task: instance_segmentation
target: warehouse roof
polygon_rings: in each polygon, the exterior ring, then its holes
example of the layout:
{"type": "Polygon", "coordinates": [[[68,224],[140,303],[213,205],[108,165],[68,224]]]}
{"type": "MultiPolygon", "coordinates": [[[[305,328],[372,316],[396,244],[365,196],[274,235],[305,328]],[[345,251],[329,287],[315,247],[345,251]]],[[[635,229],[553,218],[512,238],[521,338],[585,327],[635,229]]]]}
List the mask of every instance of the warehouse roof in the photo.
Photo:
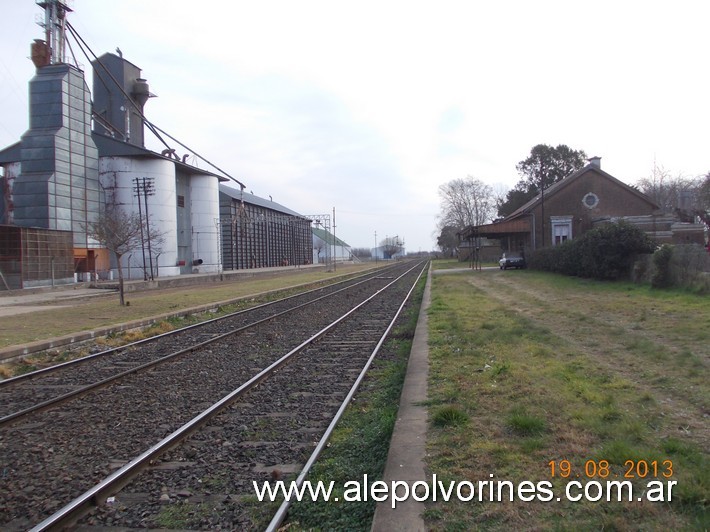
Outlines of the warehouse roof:
{"type": "Polygon", "coordinates": [[[225,184],[220,183],[219,188],[220,193],[223,193],[236,200],[276,211],[285,214],[302,218],[308,218],[278,203],[235,188],[225,184]]]}

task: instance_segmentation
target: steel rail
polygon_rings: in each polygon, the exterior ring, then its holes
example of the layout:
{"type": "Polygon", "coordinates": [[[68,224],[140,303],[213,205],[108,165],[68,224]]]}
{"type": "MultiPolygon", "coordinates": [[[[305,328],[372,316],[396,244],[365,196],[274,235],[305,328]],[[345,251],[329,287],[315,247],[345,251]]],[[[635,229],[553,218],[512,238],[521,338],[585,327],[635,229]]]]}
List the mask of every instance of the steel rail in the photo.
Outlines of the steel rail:
{"type": "MultiPolygon", "coordinates": [[[[282,316],[335,295],[373,279],[369,278],[300,304],[249,324],[193,345],[120,372],[99,381],[92,383],[26,408],[12,413],[0,418],[0,428],[31,414],[40,412],[61,404],[92,391],[106,386],[129,375],[142,371],[196,351],[231,336],[236,335],[259,325],[278,318],[282,316]]],[[[250,311],[254,308],[240,311],[236,314],[250,311]]],[[[288,297],[278,301],[288,301],[288,297]]],[[[215,320],[224,318],[220,317],[215,320]]]]}
{"type": "MultiPolygon", "coordinates": [[[[365,365],[324,433],[295,481],[299,490],[310,470],[326,446],[331,436],[337,425],[365,377],[371,365],[405,306],[426,268],[426,265],[420,272],[385,331],[370,355],[365,365]]],[[[267,527],[265,532],[275,532],[279,528],[283,521],[292,502],[290,499],[286,499],[282,503],[267,527]]]]}
{"type": "Polygon", "coordinates": [[[377,297],[403,277],[416,268],[416,266],[405,272],[303,342],[218,401],[178,429],[151,447],[96,485],[32,528],[30,532],[38,532],[50,530],[62,530],[73,525],[92,508],[101,504],[107,497],[116,493],[124,487],[157,457],[173,448],[236,400],[267,378],[292,358],[377,297]]]}
{"type": "MultiPolygon", "coordinates": [[[[188,331],[257,310],[260,310],[273,305],[285,302],[291,299],[309,294],[357,279],[362,278],[362,280],[350,286],[356,286],[369,280],[377,278],[381,275],[382,271],[378,270],[374,272],[369,272],[318,287],[286,297],[258,305],[177,329],[163,333],[82,357],[6,379],[0,380],[0,388],[28,380],[41,377],[68,367],[85,363],[141,345],[153,342],[188,331]]],[[[231,300],[217,302],[216,306],[225,306],[238,303],[252,296],[245,296],[231,300]]],[[[273,291],[278,292],[291,289],[292,287],[273,291]]]]}

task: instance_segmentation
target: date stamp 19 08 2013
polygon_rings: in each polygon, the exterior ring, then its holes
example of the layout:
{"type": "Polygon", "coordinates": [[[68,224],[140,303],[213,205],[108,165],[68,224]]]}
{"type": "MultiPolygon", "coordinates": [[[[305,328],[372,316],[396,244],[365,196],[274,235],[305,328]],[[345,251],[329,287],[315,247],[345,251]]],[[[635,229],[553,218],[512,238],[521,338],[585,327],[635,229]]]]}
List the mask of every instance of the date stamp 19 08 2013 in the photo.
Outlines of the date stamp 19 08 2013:
{"type": "Polygon", "coordinates": [[[548,464],[551,478],[561,478],[565,479],[572,478],[604,479],[611,478],[637,479],[656,478],[671,478],[674,474],[673,464],[672,460],[626,460],[622,466],[615,468],[606,460],[587,460],[582,464],[573,464],[570,460],[562,459],[560,460],[550,460],[548,464]]]}

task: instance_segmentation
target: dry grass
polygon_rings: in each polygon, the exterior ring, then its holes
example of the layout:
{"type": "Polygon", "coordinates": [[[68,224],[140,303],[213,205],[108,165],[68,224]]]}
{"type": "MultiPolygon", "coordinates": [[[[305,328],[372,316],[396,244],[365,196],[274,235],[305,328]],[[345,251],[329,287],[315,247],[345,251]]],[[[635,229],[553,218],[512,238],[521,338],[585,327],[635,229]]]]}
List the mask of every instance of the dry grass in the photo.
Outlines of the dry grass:
{"type": "MultiPolygon", "coordinates": [[[[272,297],[282,297],[284,292],[270,296],[263,293],[275,291],[298,291],[313,283],[334,280],[334,273],[313,270],[305,272],[284,271],[283,275],[276,277],[249,279],[234,282],[131,293],[129,298],[132,305],[121,308],[116,297],[96,299],[72,300],[70,307],[52,308],[49,304],[46,310],[2,318],[0,325],[0,347],[23,345],[33,341],[61,336],[88,330],[187,311],[197,307],[219,303],[216,311],[157,320],[152,325],[109,334],[95,339],[92,343],[103,348],[115,347],[157,335],[251,305],[272,297]]],[[[66,349],[55,349],[0,364],[0,379],[8,378],[84,356],[89,353],[89,348],[73,346],[66,349]]],[[[369,264],[338,266],[337,276],[347,276],[371,268],[369,264]]]]}
{"type": "MultiPolygon", "coordinates": [[[[246,279],[222,283],[128,293],[126,299],[130,301],[130,306],[119,306],[118,296],[95,299],[88,299],[60,303],[64,305],[71,304],[70,308],[53,308],[49,304],[45,310],[3,318],[0,323],[0,347],[21,345],[40,340],[148,318],[154,316],[183,311],[201,305],[247,297],[267,291],[287,288],[298,285],[332,279],[334,274],[319,270],[285,271],[283,275],[275,277],[246,279]]],[[[369,264],[338,266],[337,275],[354,273],[369,268],[369,264]]]]}
{"type": "Polygon", "coordinates": [[[1,364],[0,365],[0,379],[4,379],[9,378],[33,371],[60,364],[72,360],[83,357],[89,354],[89,348],[76,347],[72,349],[62,350],[51,350],[27,356],[1,364]]]}
{"type": "MultiPolygon", "coordinates": [[[[708,467],[708,347],[710,299],[685,294],[657,293],[630,285],[595,283],[527,272],[488,271],[434,276],[430,325],[431,368],[430,401],[433,407],[450,406],[463,411],[470,420],[465,426],[431,427],[429,442],[429,470],[451,480],[510,480],[514,482],[552,480],[557,492],[565,486],[562,478],[551,479],[549,461],[569,460],[582,475],[586,460],[609,460],[614,474],[623,474],[625,460],[673,460],[677,485],[672,503],[495,502],[430,504],[426,523],[433,529],[461,530],[558,529],[700,529],[707,527],[708,467]]],[[[639,492],[646,481],[636,480],[639,492]]]]}

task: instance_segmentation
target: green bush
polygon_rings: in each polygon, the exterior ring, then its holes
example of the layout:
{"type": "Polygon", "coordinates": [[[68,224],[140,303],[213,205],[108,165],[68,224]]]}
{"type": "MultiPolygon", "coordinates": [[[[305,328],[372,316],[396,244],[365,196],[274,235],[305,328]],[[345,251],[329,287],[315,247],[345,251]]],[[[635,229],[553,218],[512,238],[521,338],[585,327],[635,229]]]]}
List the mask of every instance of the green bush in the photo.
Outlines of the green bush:
{"type": "Polygon", "coordinates": [[[653,252],[655,244],[643,231],[627,222],[621,221],[614,223],[608,223],[587,232],[578,238],[554,247],[537,250],[528,259],[530,268],[573,276],[585,277],[603,280],[613,280],[629,277],[636,255],[653,252]]]}
{"type": "Polygon", "coordinates": [[[556,265],[555,258],[559,252],[559,247],[557,248],[543,248],[535,251],[527,257],[527,264],[529,268],[545,271],[548,271],[557,273],[561,273],[556,270],[556,265]]]}
{"type": "Polygon", "coordinates": [[[673,246],[673,254],[670,262],[673,281],[680,286],[692,289],[703,293],[707,293],[710,277],[710,255],[705,247],[697,244],[682,244],[673,246]]]}
{"type": "Polygon", "coordinates": [[[673,254],[673,247],[667,244],[664,244],[654,253],[653,258],[654,271],[652,275],[651,282],[652,287],[657,288],[665,288],[672,285],[671,261],[673,254]]]}

